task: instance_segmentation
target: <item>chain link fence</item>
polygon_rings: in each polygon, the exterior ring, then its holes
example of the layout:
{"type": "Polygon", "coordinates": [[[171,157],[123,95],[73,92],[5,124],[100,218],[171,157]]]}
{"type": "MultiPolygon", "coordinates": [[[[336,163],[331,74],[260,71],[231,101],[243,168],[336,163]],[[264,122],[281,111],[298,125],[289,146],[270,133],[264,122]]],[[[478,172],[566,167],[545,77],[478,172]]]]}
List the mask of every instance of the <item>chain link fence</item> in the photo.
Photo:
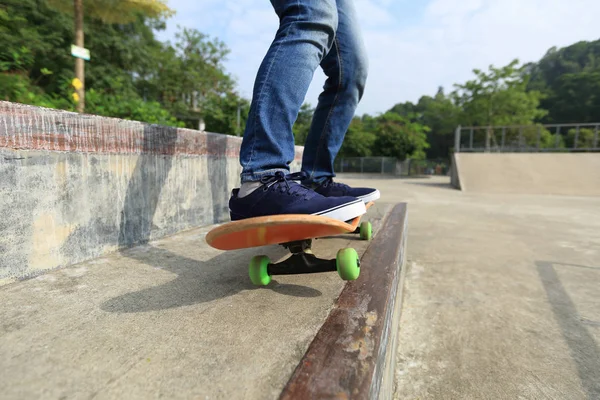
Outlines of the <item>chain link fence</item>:
{"type": "Polygon", "coordinates": [[[584,123],[580,124],[544,124],[517,126],[499,126],[457,127],[455,134],[455,152],[586,152],[600,151],[600,123],[584,123]]]}
{"type": "Polygon", "coordinates": [[[415,160],[409,159],[401,161],[393,157],[347,157],[343,158],[337,158],[334,163],[334,171],[341,173],[349,173],[378,174],[398,176],[441,175],[447,175],[449,171],[449,161],[444,159],[426,160],[415,160]]]}
{"type": "Polygon", "coordinates": [[[392,174],[396,174],[396,169],[397,159],[390,157],[351,157],[347,158],[339,158],[334,161],[334,171],[342,173],[369,173],[392,174]]]}

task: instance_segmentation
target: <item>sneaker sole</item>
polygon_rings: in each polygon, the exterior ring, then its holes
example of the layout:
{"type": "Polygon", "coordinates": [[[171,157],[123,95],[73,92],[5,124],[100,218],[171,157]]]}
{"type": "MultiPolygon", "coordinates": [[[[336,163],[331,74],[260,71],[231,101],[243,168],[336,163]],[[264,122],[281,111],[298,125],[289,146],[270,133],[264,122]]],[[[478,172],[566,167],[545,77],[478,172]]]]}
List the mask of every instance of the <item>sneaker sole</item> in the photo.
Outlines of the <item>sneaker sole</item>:
{"type": "Polygon", "coordinates": [[[367,203],[371,201],[374,201],[380,198],[380,194],[379,190],[375,190],[375,191],[368,194],[367,195],[359,196],[357,197],[365,203],[367,203]]]}
{"type": "Polygon", "coordinates": [[[355,201],[337,206],[337,207],[326,210],[317,213],[311,214],[314,215],[321,216],[339,220],[344,221],[352,220],[357,217],[366,213],[365,202],[361,199],[354,200],[355,201]]]}

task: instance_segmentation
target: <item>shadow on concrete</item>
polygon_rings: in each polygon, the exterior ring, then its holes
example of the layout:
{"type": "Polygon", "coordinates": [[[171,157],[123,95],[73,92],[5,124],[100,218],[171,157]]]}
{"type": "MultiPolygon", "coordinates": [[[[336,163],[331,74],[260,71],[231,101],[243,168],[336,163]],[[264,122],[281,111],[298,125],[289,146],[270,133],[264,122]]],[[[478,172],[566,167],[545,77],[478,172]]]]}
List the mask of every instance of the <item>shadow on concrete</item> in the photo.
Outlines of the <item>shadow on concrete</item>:
{"type": "Polygon", "coordinates": [[[227,186],[228,178],[228,162],[226,157],[228,136],[209,133],[207,135],[207,147],[208,151],[207,162],[207,175],[210,180],[211,194],[213,209],[213,224],[229,220],[229,209],[228,205],[230,194],[227,186]]]}
{"type": "Polygon", "coordinates": [[[319,290],[312,288],[299,285],[289,284],[281,284],[273,279],[270,285],[274,285],[264,289],[269,289],[281,294],[289,296],[304,298],[312,298],[321,296],[323,294],[319,290]]]}
{"type": "MultiPolygon", "coordinates": [[[[233,295],[243,290],[257,289],[248,279],[247,265],[250,259],[256,252],[247,251],[227,252],[203,262],[178,255],[168,250],[150,246],[135,249],[131,247],[148,243],[153,229],[152,223],[161,193],[172,166],[177,138],[177,128],[144,124],[143,144],[142,151],[129,182],[121,218],[118,243],[122,255],[156,268],[165,269],[177,275],[175,279],[167,283],[110,299],[100,306],[105,312],[132,313],[167,309],[216,300],[233,295]]],[[[227,148],[227,139],[226,135],[207,134],[207,175],[210,180],[213,223],[221,222],[228,219],[227,160],[225,156],[227,148]]],[[[293,285],[279,285],[275,282],[268,287],[281,294],[297,297],[316,297],[323,293],[311,288],[293,285]]],[[[272,259],[280,258],[285,250],[274,247],[266,249],[266,254],[272,259]]]]}
{"type": "MultiPolygon", "coordinates": [[[[267,287],[256,287],[250,282],[247,269],[250,258],[256,254],[255,249],[241,250],[233,252],[224,252],[206,261],[200,261],[182,256],[165,249],[152,246],[145,246],[121,251],[122,255],[155,268],[166,270],[177,275],[175,279],[163,284],[138,291],[125,294],[108,300],[101,305],[102,310],[115,313],[132,313],[170,309],[217,300],[231,296],[245,290],[272,290],[283,295],[305,298],[322,296],[321,292],[315,289],[298,285],[280,284],[274,281],[267,287]]],[[[263,253],[273,260],[277,259],[287,253],[285,249],[272,246],[263,249],[263,253]]]]}
{"type": "MultiPolygon", "coordinates": [[[[164,185],[167,180],[173,164],[173,158],[176,154],[177,128],[172,127],[144,124],[142,151],[129,182],[121,215],[118,242],[119,248],[127,248],[133,245],[147,243],[154,227],[152,223],[164,185]]],[[[210,182],[212,209],[204,211],[212,212],[212,223],[222,222],[229,219],[228,208],[229,193],[227,186],[228,179],[227,172],[228,171],[226,154],[228,137],[226,135],[206,134],[207,156],[207,176],[210,182]]]]}
{"type": "Polygon", "coordinates": [[[118,241],[119,248],[125,248],[137,244],[147,243],[151,235],[153,218],[155,214],[161,192],[172,167],[174,150],[177,137],[177,129],[173,127],[161,126],[144,124],[142,151],[128,185],[121,217],[118,241]]]}
{"type": "Polygon", "coordinates": [[[589,399],[600,399],[600,381],[597,374],[600,369],[600,348],[592,336],[584,325],[588,325],[578,315],[576,307],[560,280],[554,266],[591,269],[600,272],[600,268],[579,265],[537,260],[536,265],[538,273],[542,282],[556,320],[560,327],[564,338],[569,347],[572,358],[576,366],[581,383],[589,399]]]}

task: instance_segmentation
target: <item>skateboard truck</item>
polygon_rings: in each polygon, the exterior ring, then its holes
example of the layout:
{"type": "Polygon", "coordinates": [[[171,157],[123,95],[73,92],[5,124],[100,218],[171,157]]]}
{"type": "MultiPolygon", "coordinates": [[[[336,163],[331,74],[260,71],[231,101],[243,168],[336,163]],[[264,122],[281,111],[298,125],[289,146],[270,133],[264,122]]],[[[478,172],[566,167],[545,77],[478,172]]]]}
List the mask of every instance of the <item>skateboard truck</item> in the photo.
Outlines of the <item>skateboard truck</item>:
{"type": "Polygon", "coordinates": [[[287,259],[277,263],[271,263],[268,257],[263,255],[253,257],[250,262],[249,271],[250,278],[253,284],[261,286],[268,285],[271,280],[271,276],[278,275],[285,275],[328,272],[337,271],[340,276],[343,280],[353,280],[357,279],[360,273],[360,260],[355,249],[351,248],[346,248],[339,250],[335,259],[320,259],[311,252],[312,239],[298,240],[280,244],[292,253],[287,259]]]}
{"type": "Polygon", "coordinates": [[[297,241],[280,244],[292,253],[290,257],[278,263],[273,264],[269,263],[267,267],[267,273],[270,275],[284,275],[337,271],[336,259],[322,259],[315,256],[311,251],[312,239],[297,241]]]}

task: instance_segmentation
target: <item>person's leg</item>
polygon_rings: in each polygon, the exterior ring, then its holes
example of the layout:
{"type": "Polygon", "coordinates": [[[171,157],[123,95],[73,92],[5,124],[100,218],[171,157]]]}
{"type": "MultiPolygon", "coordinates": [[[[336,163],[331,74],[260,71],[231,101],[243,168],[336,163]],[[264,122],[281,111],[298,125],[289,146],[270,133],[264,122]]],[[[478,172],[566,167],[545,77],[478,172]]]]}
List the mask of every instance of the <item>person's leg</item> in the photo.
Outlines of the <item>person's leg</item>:
{"type": "Polygon", "coordinates": [[[345,135],[364,92],[368,69],[368,60],[358,23],[353,0],[337,0],[338,26],[333,46],[321,63],[321,67],[328,78],[327,79],[315,110],[303,154],[302,169],[308,176],[306,183],[312,185],[316,191],[325,196],[341,196],[350,195],[369,201],[379,198],[379,193],[376,189],[366,188],[351,188],[346,185],[331,182],[335,175],[333,165],[336,157],[342,145],[345,135]]]}
{"type": "Polygon", "coordinates": [[[338,26],[335,39],[332,48],[323,60],[321,66],[327,78],[322,92],[319,97],[308,136],[305,145],[302,170],[308,173],[311,182],[319,183],[325,178],[335,176],[333,168],[333,162],[342,144],[348,127],[355,113],[358,104],[363,94],[367,77],[368,63],[366,52],[361,35],[354,6],[353,0],[337,0],[338,20],[338,26]]]}
{"type": "Polygon", "coordinates": [[[286,214],[313,214],[346,221],[365,213],[366,209],[362,200],[348,196],[336,198],[325,197],[295,182],[304,178],[302,173],[288,175],[289,165],[294,159],[294,139],[292,128],[315,71],[332,46],[338,22],[335,0],[272,0],[273,7],[280,19],[280,25],[275,38],[260,67],[256,79],[251,107],[240,153],[240,161],[243,168],[241,176],[242,187],[233,191],[229,204],[231,220],[236,220],[267,215],[286,214]]]}
{"type": "Polygon", "coordinates": [[[334,39],[338,21],[336,4],[335,0],[272,0],[271,2],[280,20],[279,29],[258,71],[254,87],[251,106],[240,152],[240,161],[243,168],[241,176],[242,183],[260,180],[261,176],[270,175],[278,171],[288,172],[290,163],[294,160],[294,139],[292,128],[313,77],[314,72],[330,49],[334,39]]]}

